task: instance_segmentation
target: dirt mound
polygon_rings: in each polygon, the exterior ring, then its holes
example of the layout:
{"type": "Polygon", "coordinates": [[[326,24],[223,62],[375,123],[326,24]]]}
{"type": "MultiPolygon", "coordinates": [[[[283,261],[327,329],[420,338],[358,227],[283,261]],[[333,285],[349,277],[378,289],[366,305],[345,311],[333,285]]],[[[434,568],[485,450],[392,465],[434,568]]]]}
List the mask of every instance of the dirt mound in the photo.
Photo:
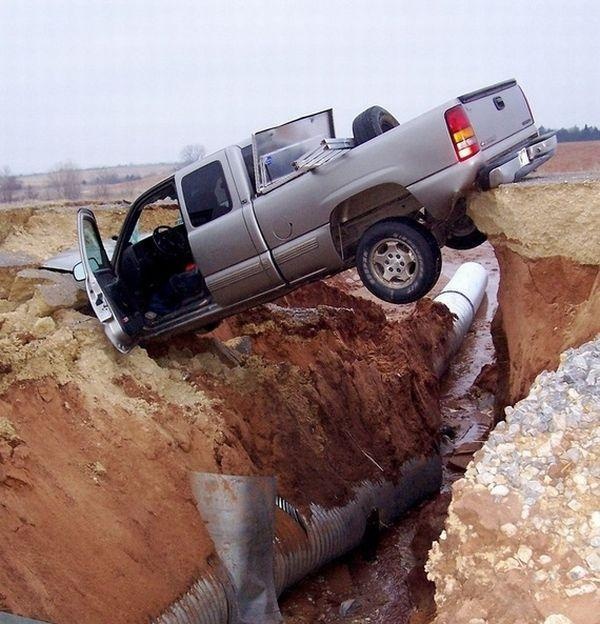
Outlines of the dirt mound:
{"type": "Polygon", "coordinates": [[[567,348],[580,345],[600,331],[600,182],[573,182],[549,183],[542,181],[526,185],[506,185],[488,192],[472,195],[468,209],[479,228],[487,233],[497,255],[500,271],[500,280],[498,296],[499,310],[493,323],[493,335],[498,358],[500,386],[499,406],[511,405],[525,396],[530,385],[540,371],[557,367],[559,354],[567,348]]]}
{"type": "MultiPolygon", "coordinates": [[[[0,253],[7,252],[30,257],[38,261],[46,259],[62,251],[77,247],[76,212],[82,204],[63,202],[54,204],[36,204],[31,206],[9,207],[0,207],[0,253]]],[[[93,208],[101,235],[106,238],[118,234],[128,207],[122,204],[106,205],[95,202],[93,208]]]]}
{"type": "MultiPolygon", "coordinates": [[[[6,292],[21,295],[0,302],[0,466],[2,565],[0,569],[0,609],[54,622],[105,622],[109,611],[113,622],[142,622],[157,614],[187,588],[206,566],[213,547],[194,505],[186,476],[190,470],[278,475],[279,493],[300,507],[312,501],[328,506],[344,501],[356,480],[393,475],[404,459],[434,451],[439,423],[436,380],[428,364],[451,320],[443,307],[424,300],[405,323],[390,323],[374,304],[347,295],[334,286],[316,283],[281,302],[234,317],[211,336],[185,335],[122,355],[109,346],[97,321],[53,299],[57,286],[45,275],[16,273],[8,268],[2,273],[6,292]]],[[[44,249],[59,249],[52,239],[44,249]]],[[[17,241],[9,231],[3,241],[17,241]]],[[[23,227],[34,227],[30,217],[23,227]]]]}

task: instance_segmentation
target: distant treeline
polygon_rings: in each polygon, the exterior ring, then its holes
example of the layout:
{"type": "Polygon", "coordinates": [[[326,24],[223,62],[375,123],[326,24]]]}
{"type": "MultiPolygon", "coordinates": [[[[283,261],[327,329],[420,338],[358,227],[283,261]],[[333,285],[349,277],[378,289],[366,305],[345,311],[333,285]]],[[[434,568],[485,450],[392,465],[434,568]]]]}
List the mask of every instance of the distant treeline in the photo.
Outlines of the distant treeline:
{"type": "Polygon", "coordinates": [[[141,176],[137,174],[129,174],[120,176],[115,173],[104,173],[96,177],[93,180],[89,181],[85,179],[82,180],[82,184],[87,184],[91,183],[99,185],[109,185],[121,183],[121,182],[136,181],[141,179],[141,176]]]}
{"type": "Polygon", "coordinates": [[[540,133],[552,132],[556,132],[558,142],[590,141],[595,140],[600,140],[600,129],[595,126],[589,126],[586,124],[582,129],[577,126],[569,128],[561,128],[557,130],[540,126],[540,133]]]}

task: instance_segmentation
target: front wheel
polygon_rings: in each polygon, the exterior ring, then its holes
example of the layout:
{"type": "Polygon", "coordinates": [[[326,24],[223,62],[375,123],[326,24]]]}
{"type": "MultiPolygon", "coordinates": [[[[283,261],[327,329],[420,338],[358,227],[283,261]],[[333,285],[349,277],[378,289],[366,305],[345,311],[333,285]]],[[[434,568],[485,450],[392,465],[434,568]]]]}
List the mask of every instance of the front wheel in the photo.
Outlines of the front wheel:
{"type": "Polygon", "coordinates": [[[429,292],[439,277],[441,269],[441,253],[435,237],[423,226],[412,220],[399,218],[379,222],[372,226],[363,234],[357,249],[356,264],[359,275],[366,288],[382,300],[397,304],[405,304],[418,300],[429,292]]]}

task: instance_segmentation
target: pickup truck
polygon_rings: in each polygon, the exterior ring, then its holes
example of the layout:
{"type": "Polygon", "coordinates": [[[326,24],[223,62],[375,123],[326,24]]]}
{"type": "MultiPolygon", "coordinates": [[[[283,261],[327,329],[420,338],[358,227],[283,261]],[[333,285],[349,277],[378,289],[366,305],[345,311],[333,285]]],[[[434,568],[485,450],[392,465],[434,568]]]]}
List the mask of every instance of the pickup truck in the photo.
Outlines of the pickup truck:
{"type": "Polygon", "coordinates": [[[402,125],[386,110],[374,105],[354,119],[352,139],[335,139],[331,109],[253,134],[252,138],[216,152],[180,170],[143,193],[130,207],[111,255],[106,252],[92,211],[84,207],[78,211],[79,249],[82,261],[74,270],[76,279],[84,280],[90,303],[114,346],[123,353],[146,339],[191,329],[211,330],[225,317],[279,297],[304,284],[355,266],[366,288],[387,302],[408,303],[425,295],[437,281],[441,268],[441,246],[467,250],[486,240],[466,214],[466,195],[475,188],[486,189],[521,179],[554,155],[557,137],[538,133],[527,99],[514,79],[457,97],[402,125]]]}

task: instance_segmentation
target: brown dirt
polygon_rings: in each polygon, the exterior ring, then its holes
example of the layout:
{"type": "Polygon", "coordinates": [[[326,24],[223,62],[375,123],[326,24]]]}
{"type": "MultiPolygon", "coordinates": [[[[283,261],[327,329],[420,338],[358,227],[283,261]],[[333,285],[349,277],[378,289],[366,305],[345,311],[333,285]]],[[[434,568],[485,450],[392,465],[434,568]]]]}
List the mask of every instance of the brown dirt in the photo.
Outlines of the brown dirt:
{"type": "Polygon", "coordinates": [[[307,287],[281,301],[287,306],[267,305],[232,319],[216,332],[223,341],[243,335],[251,340],[252,356],[227,353],[215,339],[199,339],[200,354],[185,336],[149,348],[153,358],[165,356],[191,371],[190,363],[212,349],[210,366],[190,373],[190,382],[217,402],[233,433],[221,448],[216,461],[223,472],[235,474],[251,473],[278,474],[281,494],[300,507],[314,501],[324,506],[343,503],[351,491],[351,485],[365,478],[393,477],[409,457],[433,453],[438,428],[437,381],[429,366],[434,346],[439,345],[450,320],[444,309],[428,300],[420,302],[409,321],[414,329],[406,331],[408,324],[389,323],[376,305],[352,297],[327,284],[321,283],[307,287]],[[360,452],[366,450],[385,470],[385,475],[360,452]],[[317,304],[322,301],[336,303],[338,307],[317,304]]]}
{"type": "MultiPolygon", "coordinates": [[[[0,315],[0,541],[0,609],[61,624],[79,621],[104,623],[109,609],[112,622],[142,622],[156,615],[188,587],[206,566],[213,547],[195,508],[187,480],[189,470],[278,475],[279,493],[300,507],[311,501],[327,506],[345,500],[354,482],[383,475],[361,451],[373,456],[391,478],[399,464],[412,455],[431,452],[437,440],[440,419],[437,401],[437,382],[428,363],[451,319],[444,309],[427,301],[421,302],[405,322],[390,322],[376,305],[344,293],[336,285],[314,284],[280,302],[231,319],[213,336],[186,335],[120,356],[107,342],[96,320],[59,305],[52,307],[32,276],[27,296],[15,301],[3,300],[0,315]]],[[[15,272],[4,271],[6,291],[11,292],[15,272]]]]}
{"type": "MultiPolygon", "coordinates": [[[[443,528],[450,499],[448,486],[463,474],[464,466],[458,469],[452,467],[452,461],[470,460],[492,422],[493,374],[488,373],[487,389],[479,387],[484,381],[480,374],[481,369],[494,370],[494,351],[490,330],[490,322],[496,310],[496,293],[498,285],[498,266],[491,246],[486,244],[474,250],[459,252],[448,249],[443,250],[444,261],[442,274],[431,295],[435,296],[445,285],[462,262],[469,261],[479,262],[488,269],[489,278],[487,293],[461,351],[457,354],[441,385],[440,400],[443,428],[454,435],[454,440],[444,437],[442,444],[444,459],[444,492],[406,515],[399,523],[383,532],[377,550],[377,561],[366,562],[361,550],[352,553],[286,592],[280,601],[286,624],[338,623],[407,624],[427,624],[435,617],[434,584],[427,580],[424,566],[429,548],[443,528]],[[345,616],[340,613],[341,604],[354,599],[351,610],[345,616]]],[[[373,301],[372,296],[364,289],[353,270],[335,278],[336,283],[354,295],[373,301]]],[[[394,306],[379,302],[372,305],[384,311],[388,319],[406,319],[413,306],[394,306]]]]}
{"type": "Polygon", "coordinates": [[[545,174],[572,172],[596,172],[600,171],[600,141],[586,141],[580,142],[558,143],[556,155],[542,166],[537,173],[544,175],[545,174]]]}
{"type": "MultiPolygon", "coordinates": [[[[328,506],[346,501],[354,482],[383,475],[361,451],[369,452],[391,477],[404,458],[432,450],[440,424],[439,388],[427,364],[450,319],[427,299],[412,307],[377,304],[351,270],[329,281],[302,289],[278,302],[232,318],[210,336],[187,335],[138,349],[124,359],[109,348],[95,321],[70,310],[49,309],[40,289],[29,284],[16,301],[0,301],[0,435],[0,539],[0,609],[60,622],[105,622],[106,605],[110,603],[115,622],[146,621],[184,591],[205,567],[213,548],[192,502],[186,478],[189,470],[278,475],[279,493],[301,508],[311,501],[328,506]]],[[[447,485],[459,477],[474,449],[470,440],[489,424],[489,393],[509,370],[509,383],[501,386],[506,396],[525,391],[537,371],[555,364],[561,349],[583,341],[599,316],[597,270],[559,258],[526,259],[499,244],[496,251],[503,275],[500,295],[505,317],[497,317],[495,342],[504,357],[495,369],[489,327],[498,275],[490,245],[468,252],[446,251],[441,287],[461,261],[479,260],[491,270],[491,286],[475,326],[441,390],[443,422],[456,438],[444,441],[447,485]],[[556,329],[550,336],[545,328],[550,320],[556,329]]],[[[348,622],[423,624],[434,617],[433,588],[422,571],[427,549],[442,528],[449,498],[446,494],[415,511],[383,537],[377,564],[366,563],[358,552],[300,585],[282,603],[288,624],[348,622]],[[340,603],[348,599],[356,600],[346,617],[339,614],[340,603]]],[[[39,218],[24,220],[22,241],[30,252],[42,222],[39,218]]],[[[4,293],[15,293],[16,272],[9,261],[1,273],[4,293]]],[[[19,236],[4,232],[5,249],[17,249],[19,236]]],[[[50,234],[42,244],[54,251],[61,239],[50,234]]]]}
{"type": "Polygon", "coordinates": [[[526,395],[533,380],[543,370],[554,370],[558,364],[560,354],[568,348],[578,346],[594,337],[600,330],[600,270],[598,266],[582,265],[563,257],[556,257],[532,259],[523,257],[497,242],[495,250],[500,265],[501,277],[498,297],[500,309],[493,323],[493,333],[498,359],[500,383],[498,397],[498,406],[512,405],[526,395]]]}
{"type": "MultiPolygon", "coordinates": [[[[16,255],[21,258],[25,257],[43,261],[65,250],[77,248],[77,228],[76,219],[77,209],[81,207],[81,203],[71,202],[57,202],[50,204],[34,204],[16,207],[9,205],[0,205],[0,261],[5,254],[10,258],[16,255]]],[[[118,202],[113,204],[96,201],[84,204],[93,209],[101,235],[105,240],[118,234],[129,208],[128,204],[118,202]]],[[[161,204],[145,212],[142,226],[149,231],[162,224],[171,224],[173,220],[173,204],[161,204]]],[[[9,266],[8,260],[5,264],[9,266]]]]}
{"type": "MultiPolygon", "coordinates": [[[[122,410],[105,410],[100,403],[92,410],[75,383],[61,384],[50,378],[12,384],[0,399],[0,417],[13,422],[19,441],[0,443],[0,488],[1,494],[0,609],[55,622],[105,622],[110,609],[112,622],[143,621],[143,615],[156,613],[192,581],[204,566],[211,547],[187,486],[187,471],[195,463],[182,449],[178,438],[189,434],[184,419],[173,404],[146,424],[122,410]]],[[[198,434],[196,454],[206,445],[198,434]]]]}

